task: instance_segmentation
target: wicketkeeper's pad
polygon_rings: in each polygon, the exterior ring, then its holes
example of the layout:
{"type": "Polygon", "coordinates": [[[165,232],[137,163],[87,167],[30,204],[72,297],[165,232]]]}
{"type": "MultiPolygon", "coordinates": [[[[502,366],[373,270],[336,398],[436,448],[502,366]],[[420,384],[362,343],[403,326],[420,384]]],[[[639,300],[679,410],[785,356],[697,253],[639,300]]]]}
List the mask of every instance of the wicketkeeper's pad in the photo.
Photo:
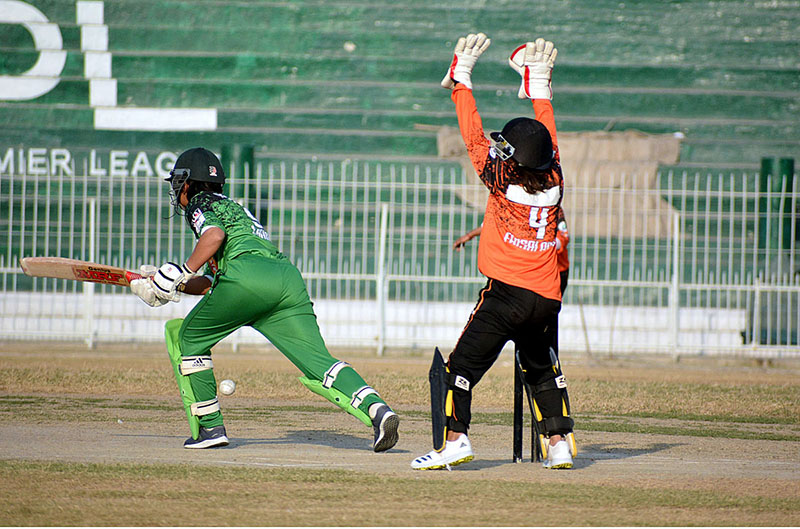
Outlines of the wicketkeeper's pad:
{"type": "Polygon", "coordinates": [[[573,457],[577,456],[577,447],[573,431],[574,422],[570,415],[570,408],[566,382],[555,350],[551,347],[549,351],[554,377],[532,387],[525,378],[526,370],[523,368],[518,349],[515,353],[515,359],[521,374],[521,381],[525,389],[533,418],[532,425],[532,434],[537,437],[534,443],[534,460],[541,458],[546,458],[549,446],[548,439],[553,432],[558,433],[567,430],[568,432],[562,434],[567,441],[573,457]],[[560,390],[561,409],[562,415],[553,417],[543,417],[535,396],[547,390],[560,390]]]}

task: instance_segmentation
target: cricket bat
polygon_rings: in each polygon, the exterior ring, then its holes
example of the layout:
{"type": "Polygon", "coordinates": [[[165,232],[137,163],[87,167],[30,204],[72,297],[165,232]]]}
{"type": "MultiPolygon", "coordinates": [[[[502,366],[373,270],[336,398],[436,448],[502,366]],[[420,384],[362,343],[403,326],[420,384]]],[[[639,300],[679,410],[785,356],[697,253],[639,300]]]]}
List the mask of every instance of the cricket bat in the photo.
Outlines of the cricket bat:
{"type": "Polygon", "coordinates": [[[132,280],[143,278],[140,274],[116,267],[66,258],[56,257],[24,257],[18,261],[24,273],[29,276],[76,280],[129,287],[132,280]]]}

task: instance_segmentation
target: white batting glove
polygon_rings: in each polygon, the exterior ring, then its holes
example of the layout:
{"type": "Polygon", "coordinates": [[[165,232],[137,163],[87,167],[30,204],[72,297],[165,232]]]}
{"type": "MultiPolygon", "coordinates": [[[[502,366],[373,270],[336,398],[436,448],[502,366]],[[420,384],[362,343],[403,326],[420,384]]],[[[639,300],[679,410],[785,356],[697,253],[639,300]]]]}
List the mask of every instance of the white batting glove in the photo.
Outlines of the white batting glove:
{"type": "Polygon", "coordinates": [[[529,42],[515,49],[509,59],[509,65],[520,74],[522,79],[518,94],[519,99],[552,99],[551,74],[557,55],[557,51],[552,42],[539,38],[533,42],[529,42]]]}
{"type": "Polygon", "coordinates": [[[150,277],[154,275],[158,269],[155,265],[146,264],[139,267],[139,272],[141,276],[146,278],[150,277]]]}
{"type": "Polygon", "coordinates": [[[159,268],[151,278],[156,295],[160,298],[169,301],[179,301],[180,297],[179,287],[185,283],[190,279],[200,274],[190,269],[186,264],[181,265],[171,262],[167,262],[159,268]]]}
{"type": "Polygon", "coordinates": [[[491,39],[487,38],[484,33],[478,33],[459,38],[456,45],[452,62],[446,74],[441,83],[443,88],[452,89],[455,85],[455,81],[464,84],[467,88],[472,89],[471,74],[477,60],[484,51],[488,48],[491,43],[491,39]]]}
{"type": "Polygon", "coordinates": [[[160,298],[157,296],[151,281],[148,277],[131,281],[130,286],[132,292],[138,296],[143,301],[152,307],[158,307],[168,303],[168,300],[160,298]]]}

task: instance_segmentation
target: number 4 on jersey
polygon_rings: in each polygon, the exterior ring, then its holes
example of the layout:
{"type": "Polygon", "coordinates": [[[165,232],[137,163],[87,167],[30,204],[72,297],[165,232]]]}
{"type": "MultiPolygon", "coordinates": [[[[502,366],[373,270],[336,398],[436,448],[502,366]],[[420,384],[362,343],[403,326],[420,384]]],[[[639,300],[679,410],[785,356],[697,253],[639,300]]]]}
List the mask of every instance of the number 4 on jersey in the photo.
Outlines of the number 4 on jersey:
{"type": "Polygon", "coordinates": [[[530,226],[537,229],[536,239],[544,239],[548,216],[549,208],[545,207],[531,207],[529,222],[530,226]]]}

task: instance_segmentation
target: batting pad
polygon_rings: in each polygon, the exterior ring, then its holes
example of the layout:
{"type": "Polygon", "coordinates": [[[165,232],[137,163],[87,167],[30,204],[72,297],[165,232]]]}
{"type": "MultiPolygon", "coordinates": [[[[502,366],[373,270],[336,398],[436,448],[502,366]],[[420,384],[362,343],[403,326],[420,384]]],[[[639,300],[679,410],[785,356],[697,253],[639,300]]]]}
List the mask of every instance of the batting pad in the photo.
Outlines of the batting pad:
{"type": "Polygon", "coordinates": [[[196,401],[188,376],[183,375],[180,368],[182,360],[178,337],[179,331],[183,322],[182,318],[169,320],[165,325],[165,337],[168,352],[189,424],[192,438],[198,440],[200,425],[199,420],[197,416],[193,414],[192,407],[196,401]]]}
{"type": "Polygon", "coordinates": [[[367,426],[372,428],[372,421],[366,413],[357,408],[350,406],[351,398],[340,391],[333,387],[326,388],[321,381],[312,380],[304,376],[298,378],[303,385],[311,391],[325,398],[331,402],[357,418],[367,426]]]}

